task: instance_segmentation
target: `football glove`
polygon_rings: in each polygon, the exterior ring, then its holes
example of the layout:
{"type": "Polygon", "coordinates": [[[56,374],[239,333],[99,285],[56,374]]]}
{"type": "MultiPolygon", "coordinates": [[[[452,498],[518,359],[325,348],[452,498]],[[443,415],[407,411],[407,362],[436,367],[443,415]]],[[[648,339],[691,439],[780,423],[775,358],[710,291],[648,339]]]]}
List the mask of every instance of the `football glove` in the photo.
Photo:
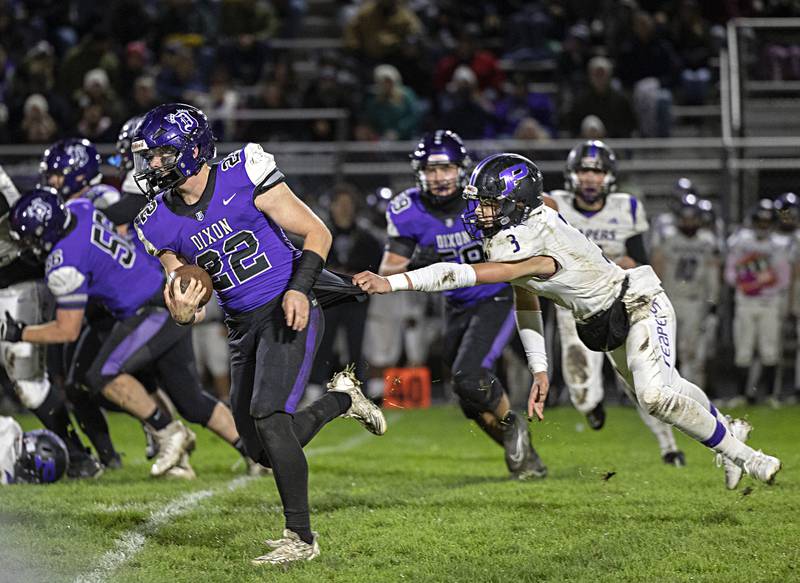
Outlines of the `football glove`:
{"type": "Polygon", "coordinates": [[[25,327],[25,324],[14,319],[8,311],[5,311],[5,318],[0,323],[0,340],[8,342],[20,342],[22,339],[22,334],[25,327]]]}

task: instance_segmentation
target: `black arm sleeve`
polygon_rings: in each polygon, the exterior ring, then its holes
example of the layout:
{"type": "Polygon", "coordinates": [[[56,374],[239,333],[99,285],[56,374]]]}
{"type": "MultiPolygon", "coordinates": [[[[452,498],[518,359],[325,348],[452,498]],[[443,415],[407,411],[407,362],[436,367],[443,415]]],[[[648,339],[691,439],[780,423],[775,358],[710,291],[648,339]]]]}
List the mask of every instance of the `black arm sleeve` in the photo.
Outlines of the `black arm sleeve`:
{"type": "Polygon", "coordinates": [[[643,234],[637,234],[627,239],[625,243],[627,255],[633,259],[637,264],[642,265],[649,264],[649,260],[645,246],[643,234]]]}
{"type": "Polygon", "coordinates": [[[417,246],[417,243],[415,239],[408,237],[397,236],[399,237],[389,237],[389,238],[385,247],[385,251],[386,251],[400,255],[406,258],[411,258],[417,246]]]}

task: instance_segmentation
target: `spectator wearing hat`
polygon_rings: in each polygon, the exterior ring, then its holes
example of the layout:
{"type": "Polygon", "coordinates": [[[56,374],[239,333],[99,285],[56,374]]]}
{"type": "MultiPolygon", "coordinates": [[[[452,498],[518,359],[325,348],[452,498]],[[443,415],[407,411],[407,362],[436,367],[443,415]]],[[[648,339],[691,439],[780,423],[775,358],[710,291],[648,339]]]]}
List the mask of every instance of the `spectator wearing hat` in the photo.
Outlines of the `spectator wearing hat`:
{"type": "Polygon", "coordinates": [[[25,101],[23,109],[23,118],[20,125],[20,131],[16,140],[27,143],[40,144],[50,143],[56,139],[58,132],[58,127],[55,121],[49,113],[49,106],[45,97],[40,94],[32,94],[25,101]]]}

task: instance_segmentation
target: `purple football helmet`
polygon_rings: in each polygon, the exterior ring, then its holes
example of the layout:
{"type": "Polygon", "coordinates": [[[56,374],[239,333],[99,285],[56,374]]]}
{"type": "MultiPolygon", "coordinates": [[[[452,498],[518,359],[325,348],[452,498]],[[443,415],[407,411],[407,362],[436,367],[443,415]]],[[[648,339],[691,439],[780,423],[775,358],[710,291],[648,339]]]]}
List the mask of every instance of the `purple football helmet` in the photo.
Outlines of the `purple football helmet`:
{"type": "Polygon", "coordinates": [[[134,161],[131,149],[133,138],[137,130],[143,119],[143,116],[134,116],[125,122],[120,131],[116,145],[116,149],[118,153],[121,178],[124,179],[125,175],[134,168],[134,161]]]}
{"type": "Polygon", "coordinates": [[[56,188],[60,195],[66,199],[73,196],[86,187],[100,183],[102,176],[100,169],[101,158],[95,146],[88,139],[69,138],[54,143],[44,152],[40,165],[41,182],[43,186],[51,186],[56,188]],[[58,186],[50,183],[51,177],[63,177],[63,182],[58,186]]]}
{"type": "Polygon", "coordinates": [[[22,246],[30,248],[39,256],[50,252],[53,246],[63,237],[69,223],[71,215],[62,202],[54,188],[38,187],[24,194],[15,204],[10,212],[10,227],[9,232],[12,239],[19,242],[22,246]]]}
{"type": "Polygon", "coordinates": [[[14,467],[15,476],[14,481],[18,483],[51,483],[60,479],[65,473],[69,465],[69,457],[67,448],[64,442],[58,435],[47,429],[39,429],[23,433],[22,440],[22,452],[14,467]]]}
{"type": "Polygon", "coordinates": [[[411,165],[416,174],[418,186],[423,197],[431,204],[438,206],[459,197],[466,183],[467,175],[466,169],[471,165],[471,160],[467,150],[458,134],[450,130],[437,130],[424,135],[415,149],[410,155],[411,165]],[[437,193],[431,191],[432,185],[427,184],[424,169],[434,165],[454,165],[458,167],[458,177],[455,183],[449,183],[436,186],[437,193]],[[448,192],[450,194],[438,194],[448,192]]]}
{"type": "Polygon", "coordinates": [[[140,189],[150,198],[161,192],[179,186],[188,178],[198,173],[204,164],[216,156],[215,139],[206,115],[200,110],[190,105],[174,103],[157,106],[147,113],[135,133],[131,147],[134,157],[135,180],[140,189]],[[152,164],[157,159],[157,165],[152,164]]]}
{"type": "Polygon", "coordinates": [[[564,173],[565,183],[565,189],[575,194],[590,204],[614,191],[616,186],[616,158],[612,149],[603,142],[598,140],[589,140],[581,143],[574,147],[569,153],[564,173]],[[605,173],[600,190],[587,190],[581,187],[578,173],[583,170],[592,170],[605,173]]]}

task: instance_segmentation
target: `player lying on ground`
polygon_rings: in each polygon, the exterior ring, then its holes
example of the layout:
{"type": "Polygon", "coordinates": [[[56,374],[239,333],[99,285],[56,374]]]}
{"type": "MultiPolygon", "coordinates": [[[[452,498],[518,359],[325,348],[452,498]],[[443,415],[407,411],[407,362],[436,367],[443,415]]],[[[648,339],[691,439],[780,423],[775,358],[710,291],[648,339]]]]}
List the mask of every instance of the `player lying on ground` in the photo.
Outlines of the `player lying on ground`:
{"type": "Polygon", "coordinates": [[[69,463],[69,456],[67,447],[62,439],[52,431],[41,429],[24,432],[18,423],[11,417],[0,416],[0,485],[24,483],[50,483],[58,480],[66,473],[69,463]]]}
{"type": "MultiPolygon", "coordinates": [[[[373,433],[384,434],[387,425],[380,410],[364,397],[350,372],[335,374],[328,393],[301,411],[295,410],[304,392],[325,322],[314,290],[333,238],[323,223],[288,187],[272,156],[254,143],[233,152],[218,164],[207,164],[216,154],[213,134],[204,113],[190,105],[170,104],[156,107],[145,116],[132,141],[137,182],[152,199],[137,218],[136,229],[149,252],[159,257],[168,274],[187,263],[194,263],[209,272],[221,307],[226,312],[231,356],[231,403],[237,427],[250,456],[272,468],[284,509],[286,529],[282,538],[271,542],[274,550],[251,561],[255,564],[280,564],[298,560],[311,560],[320,554],[316,534],[311,531],[308,500],[308,466],[302,449],[325,424],[341,415],[354,417],[373,433]],[[302,253],[289,242],[283,228],[305,238],[302,253]]],[[[197,309],[205,288],[193,278],[184,295],[165,296],[174,320],[187,326],[202,319],[204,312],[197,309]]],[[[339,281],[339,295],[353,297],[362,292],[347,282],[339,281]]]]}
{"type": "Polygon", "coordinates": [[[669,300],[649,265],[625,270],[605,258],[599,248],[566,222],[558,213],[542,204],[542,174],[530,160],[516,154],[497,154],[484,159],[474,170],[464,193],[473,206],[464,216],[465,223],[475,236],[483,240],[488,263],[465,265],[442,263],[385,278],[367,271],[356,275],[352,280],[368,293],[387,293],[401,290],[442,291],[484,283],[511,282],[514,286],[518,326],[534,379],[529,398],[529,415],[542,419],[548,390],[547,363],[538,294],[547,297],[574,313],[583,342],[592,350],[610,352],[613,364],[624,380],[631,398],[653,416],[675,427],[723,456],[728,487],[736,487],[743,472],[770,484],[782,466],[778,459],[748,447],[737,435],[731,419],[718,412],[700,388],[680,376],[675,367],[675,315],[669,300]]]}

